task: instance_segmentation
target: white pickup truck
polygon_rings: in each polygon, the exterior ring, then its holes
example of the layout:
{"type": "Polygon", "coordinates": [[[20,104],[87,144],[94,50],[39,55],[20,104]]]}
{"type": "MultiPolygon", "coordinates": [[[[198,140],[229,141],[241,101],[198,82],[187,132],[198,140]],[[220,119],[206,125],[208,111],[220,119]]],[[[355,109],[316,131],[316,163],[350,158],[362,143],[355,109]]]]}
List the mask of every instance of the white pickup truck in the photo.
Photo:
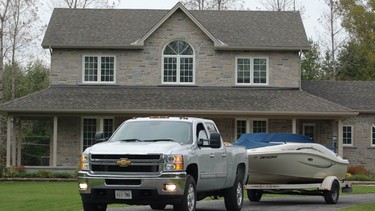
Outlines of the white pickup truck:
{"type": "MultiPolygon", "coordinates": [[[[239,211],[242,207],[243,201],[243,190],[248,174],[248,163],[246,149],[241,147],[226,146],[223,141],[215,124],[212,120],[196,118],[162,117],[152,117],[148,118],[137,118],[125,121],[108,140],[94,145],[83,152],[81,160],[81,169],[78,174],[79,190],[85,211],[93,211],[106,210],[107,204],[116,203],[144,205],[149,205],[153,209],[163,209],[168,205],[173,205],[174,210],[183,211],[194,211],[197,201],[209,196],[216,198],[224,196],[225,205],[227,210],[239,211]]],[[[97,134],[96,139],[103,139],[103,134],[97,134]]]]}

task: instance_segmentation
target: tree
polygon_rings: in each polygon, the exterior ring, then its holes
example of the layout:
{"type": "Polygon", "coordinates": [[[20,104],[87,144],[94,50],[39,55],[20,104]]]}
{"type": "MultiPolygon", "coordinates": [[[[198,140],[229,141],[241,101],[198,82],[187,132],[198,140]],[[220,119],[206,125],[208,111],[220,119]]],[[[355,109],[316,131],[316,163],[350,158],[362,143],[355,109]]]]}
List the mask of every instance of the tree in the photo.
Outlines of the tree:
{"type": "Polygon", "coordinates": [[[116,6],[119,2],[119,0],[53,0],[52,2],[53,6],[58,7],[66,7],[75,9],[80,8],[112,8],[116,6]]]}
{"type": "MultiPolygon", "coordinates": [[[[348,32],[350,36],[350,43],[347,47],[347,51],[343,51],[342,57],[345,58],[345,54],[355,52],[363,57],[360,61],[354,60],[361,63],[357,65],[358,69],[354,70],[340,70],[343,72],[357,71],[357,75],[362,75],[366,77],[359,80],[375,80],[375,11],[375,0],[369,0],[368,1],[362,0],[340,0],[340,11],[343,17],[343,21],[342,25],[348,32]]],[[[358,55],[352,55],[351,58],[354,58],[358,55]]],[[[342,68],[349,67],[348,65],[344,66],[343,64],[342,68]]]]}
{"type": "Polygon", "coordinates": [[[367,56],[363,55],[363,52],[357,42],[353,41],[349,41],[341,50],[338,56],[338,65],[339,63],[338,70],[337,79],[342,80],[368,80],[372,77],[370,76],[369,76],[365,73],[361,71],[365,68],[366,62],[366,57],[367,56]]]}
{"type": "Polygon", "coordinates": [[[296,9],[295,0],[263,0],[260,2],[267,10],[276,11],[281,11],[294,10],[296,9]]]}
{"type": "Polygon", "coordinates": [[[311,38],[309,41],[311,47],[309,51],[302,54],[301,60],[302,80],[313,80],[320,79],[321,75],[321,65],[319,47],[317,43],[315,43],[311,38]]]}
{"type": "Polygon", "coordinates": [[[182,2],[186,8],[193,10],[230,10],[230,9],[234,10],[239,9],[243,9],[244,7],[244,0],[183,0],[182,2]]]}

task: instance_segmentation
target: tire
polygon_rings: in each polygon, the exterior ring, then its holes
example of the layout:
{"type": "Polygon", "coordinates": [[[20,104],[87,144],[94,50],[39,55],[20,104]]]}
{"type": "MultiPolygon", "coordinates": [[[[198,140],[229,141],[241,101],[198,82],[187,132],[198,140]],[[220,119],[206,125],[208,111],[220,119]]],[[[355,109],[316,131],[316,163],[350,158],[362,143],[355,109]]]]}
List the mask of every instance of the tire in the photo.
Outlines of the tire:
{"type": "Polygon", "coordinates": [[[104,204],[90,203],[82,201],[83,205],[84,211],[106,211],[107,207],[107,204],[104,204]]]}
{"type": "Polygon", "coordinates": [[[164,210],[166,206],[166,204],[151,204],[150,207],[154,210],[164,210]]]}
{"type": "Polygon", "coordinates": [[[184,193],[180,204],[174,204],[174,206],[173,206],[175,211],[195,211],[196,207],[197,197],[196,184],[194,179],[192,176],[188,175],[186,181],[184,193]]]}
{"type": "Polygon", "coordinates": [[[335,204],[337,203],[339,198],[339,194],[340,186],[337,180],[336,180],[332,182],[331,190],[329,191],[324,191],[323,194],[325,201],[328,204],[335,204]]]}
{"type": "Polygon", "coordinates": [[[247,194],[248,198],[251,202],[259,202],[262,197],[263,193],[263,191],[261,190],[247,190],[247,194]]]}
{"type": "Polygon", "coordinates": [[[226,190],[226,191],[224,194],[224,198],[225,206],[227,211],[240,211],[242,207],[243,203],[243,196],[244,194],[243,183],[240,175],[237,175],[234,183],[232,187],[226,190]]]}

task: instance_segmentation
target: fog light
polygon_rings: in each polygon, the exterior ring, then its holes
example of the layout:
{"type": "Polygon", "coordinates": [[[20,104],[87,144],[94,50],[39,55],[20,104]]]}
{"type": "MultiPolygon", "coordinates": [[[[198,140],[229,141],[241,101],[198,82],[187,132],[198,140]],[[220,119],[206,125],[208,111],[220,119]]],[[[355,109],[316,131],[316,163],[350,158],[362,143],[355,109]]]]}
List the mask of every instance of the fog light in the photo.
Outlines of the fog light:
{"type": "Polygon", "coordinates": [[[87,190],[88,186],[86,182],[81,182],[83,183],[79,183],[79,189],[82,190],[87,190]]]}
{"type": "Polygon", "coordinates": [[[172,192],[176,191],[177,187],[175,184],[165,184],[164,186],[164,190],[171,192],[172,192]]]}

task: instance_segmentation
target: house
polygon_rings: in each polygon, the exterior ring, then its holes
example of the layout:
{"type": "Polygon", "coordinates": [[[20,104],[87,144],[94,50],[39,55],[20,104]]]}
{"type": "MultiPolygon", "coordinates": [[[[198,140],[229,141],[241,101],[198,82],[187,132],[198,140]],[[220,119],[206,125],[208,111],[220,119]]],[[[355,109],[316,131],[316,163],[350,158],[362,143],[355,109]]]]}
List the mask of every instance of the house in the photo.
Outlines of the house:
{"type": "MultiPolygon", "coordinates": [[[[55,9],[52,16],[43,41],[42,46],[51,51],[51,86],[46,89],[2,105],[0,110],[7,118],[7,166],[24,165],[22,157],[23,134],[20,126],[23,120],[45,120],[50,122],[52,134],[49,141],[48,160],[43,164],[30,166],[26,168],[44,168],[54,170],[76,169],[82,151],[94,143],[94,136],[97,131],[104,131],[108,137],[121,122],[132,117],[156,115],[181,116],[194,116],[214,119],[226,141],[234,141],[243,133],[254,132],[283,132],[304,134],[325,145],[335,145],[339,154],[360,164],[366,163],[366,167],[375,169],[375,165],[369,161],[373,156],[356,159],[356,151],[365,148],[355,148],[358,141],[352,135],[351,149],[346,148],[349,142],[347,122],[355,119],[363,114],[355,107],[326,97],[308,88],[311,84],[301,81],[300,53],[309,50],[309,45],[299,12],[231,11],[189,11],[181,3],[177,3],[171,10],[94,9],[55,9]]],[[[370,115],[368,122],[375,122],[375,117],[370,115]]],[[[353,125],[352,132],[357,128],[353,125]]]]}

